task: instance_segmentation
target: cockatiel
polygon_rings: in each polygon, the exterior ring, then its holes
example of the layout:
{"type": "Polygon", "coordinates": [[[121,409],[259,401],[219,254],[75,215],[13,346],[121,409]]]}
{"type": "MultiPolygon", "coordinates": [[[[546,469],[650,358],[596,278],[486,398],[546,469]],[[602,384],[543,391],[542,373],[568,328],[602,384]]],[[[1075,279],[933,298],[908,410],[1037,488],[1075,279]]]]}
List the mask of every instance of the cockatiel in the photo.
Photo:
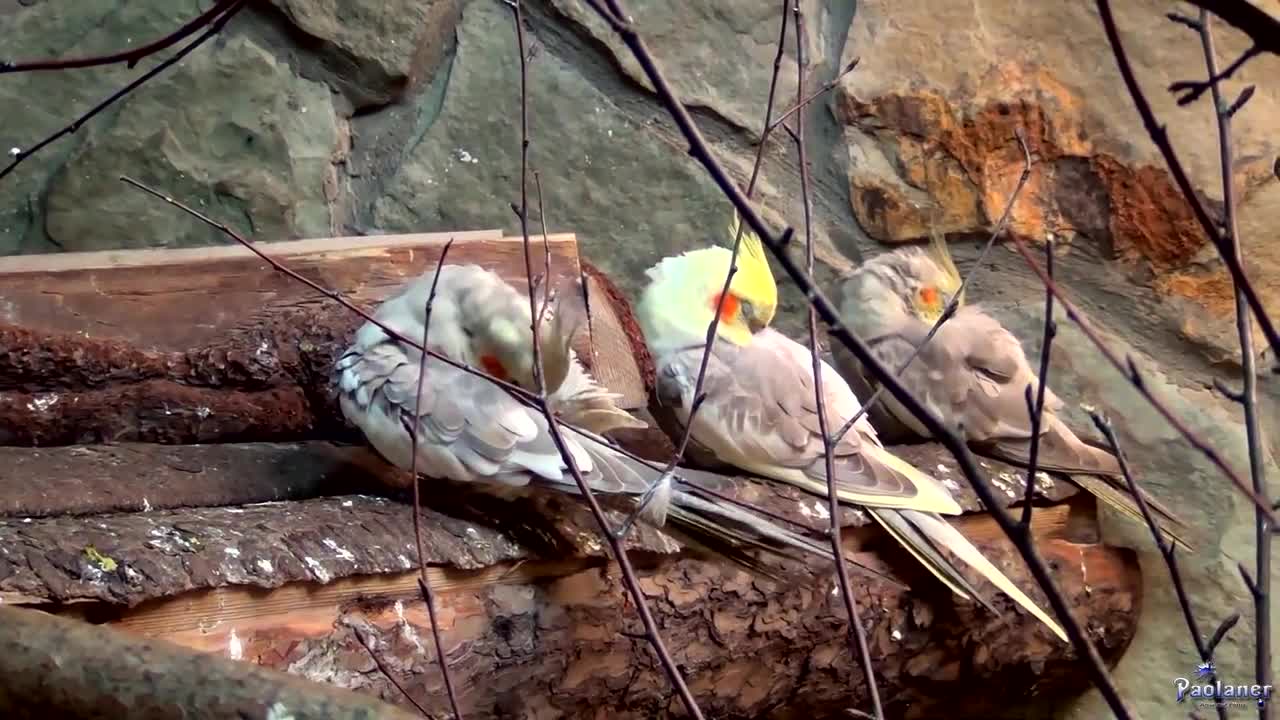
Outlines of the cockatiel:
{"type": "MultiPolygon", "coordinates": [[[[978,307],[964,304],[962,294],[956,311],[898,378],[910,391],[949,424],[960,427],[973,453],[1025,468],[1030,464],[1031,420],[1025,394],[1028,383],[1035,394],[1040,382],[1017,338],[992,317],[978,307]]],[[[840,312],[845,324],[869,344],[879,360],[895,372],[925,338],[963,284],[944,239],[935,235],[927,248],[908,247],[881,254],[863,264],[843,282],[840,312]]],[[[1062,474],[1110,505],[1141,522],[1142,515],[1124,483],[1117,458],[1107,450],[1082,441],[1059,417],[1064,402],[1046,387],[1036,468],[1062,474]]],[[[913,436],[929,438],[930,432],[889,393],[881,393],[881,414],[913,436]]],[[[874,389],[877,384],[850,352],[840,347],[833,352],[837,366],[850,382],[874,389]]],[[[1144,496],[1166,533],[1189,549],[1176,530],[1181,521],[1148,495],[1144,496]]]]}
{"type": "MultiPolygon", "coordinates": [[[[418,426],[417,471],[425,475],[486,484],[503,495],[537,482],[574,495],[580,491],[551,435],[545,416],[490,379],[468,373],[429,355],[418,407],[413,400],[419,384],[421,352],[389,335],[375,323],[367,322],[355,333],[354,341],[334,365],[340,409],[385,459],[404,470],[411,468],[411,427],[418,426]]],[[[548,403],[558,417],[561,434],[581,474],[595,493],[631,497],[643,510],[639,518],[691,544],[768,575],[768,570],[747,551],[758,548],[794,560],[799,550],[832,562],[832,550],[732,505],[681,490],[680,485],[719,478],[681,469],[675,479],[611,446],[599,433],[620,427],[646,426],[613,404],[615,397],[589,377],[569,346],[572,338],[563,313],[548,313],[540,338],[548,403]]],[[[527,298],[493,272],[475,265],[443,265],[432,305],[428,347],[445,356],[526,389],[533,390],[532,322],[527,298]]],[[[373,317],[402,336],[421,341],[435,268],[408,283],[378,308],[373,317]]]]}
{"type": "MultiPolygon", "coordinates": [[[[733,255],[728,248],[713,246],[666,258],[647,271],[648,281],[635,311],[656,366],[655,417],[671,437],[681,438],[690,418],[707,329],[719,306],[720,317],[702,388],[704,398],[693,418],[689,441],[690,457],[704,463],[732,466],[773,481],[788,483],[820,497],[827,497],[824,444],[819,432],[810,350],[769,327],[777,306],[777,287],[760,240],[744,227],[736,271],[723,302],[719,299],[733,255]]],[[[937,546],[949,549],[1066,640],[1063,630],[939,514],[959,514],[962,510],[943,485],[886,450],[864,417],[834,448],[834,478],[841,501],[861,506],[934,575],[958,595],[976,600],[995,612],[937,546]]],[[[826,413],[832,433],[858,412],[860,401],[830,365],[821,364],[826,413]]],[[[740,229],[736,214],[730,230],[732,240],[740,229]]]]}

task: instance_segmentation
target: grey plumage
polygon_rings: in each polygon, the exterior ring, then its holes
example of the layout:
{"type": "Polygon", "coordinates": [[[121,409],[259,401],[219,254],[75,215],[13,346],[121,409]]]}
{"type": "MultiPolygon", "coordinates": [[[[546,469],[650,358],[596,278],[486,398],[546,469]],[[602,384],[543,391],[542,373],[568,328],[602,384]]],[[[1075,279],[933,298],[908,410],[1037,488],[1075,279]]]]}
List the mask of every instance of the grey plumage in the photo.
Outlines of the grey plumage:
{"type": "MultiPolygon", "coordinates": [[[[376,323],[365,323],[333,367],[341,410],[386,460],[405,470],[412,465],[411,431],[418,430],[417,469],[424,475],[518,489],[536,483],[574,495],[580,491],[553,439],[545,416],[496,383],[428,357],[418,400],[420,351],[388,336],[376,323]]],[[[832,560],[831,549],[730,504],[694,494],[700,483],[719,484],[719,477],[678,468],[675,478],[630,457],[599,434],[618,427],[641,427],[645,425],[612,404],[616,396],[593,381],[569,347],[573,329],[559,310],[552,312],[541,337],[550,407],[561,417],[562,437],[591,491],[630,500],[634,503],[656,486],[642,519],[673,533],[678,538],[760,572],[768,572],[749,551],[758,549],[796,560],[805,554],[832,560]]],[[[532,334],[528,299],[492,272],[474,265],[442,267],[432,310],[428,345],[437,353],[532,389],[532,334]]],[[[420,341],[434,269],[407,284],[378,308],[373,317],[397,332],[420,341]]]]}
{"type": "MultiPolygon", "coordinates": [[[[1026,468],[1029,464],[1032,429],[1025,393],[1029,383],[1034,393],[1040,382],[1018,339],[979,306],[962,304],[898,377],[905,387],[944,422],[961,430],[974,453],[1026,468]]],[[[851,330],[869,344],[877,359],[896,372],[925,339],[942,308],[958,288],[958,277],[942,268],[924,249],[910,247],[874,257],[844,280],[841,290],[841,317],[851,330]],[[922,291],[930,288],[937,290],[938,302],[931,305],[918,300],[922,291]]],[[[1077,484],[1131,517],[1141,519],[1141,513],[1121,480],[1120,466],[1112,453],[1079,438],[1060,416],[1065,404],[1050,388],[1046,388],[1037,461],[1038,469],[1066,474],[1077,484]]],[[[917,437],[930,438],[929,430],[889,393],[881,393],[882,414],[871,416],[878,422],[886,415],[900,428],[917,437]]],[[[850,352],[841,347],[832,352],[838,369],[850,382],[874,389],[878,384],[850,352]]],[[[1180,519],[1148,495],[1145,499],[1160,516],[1163,528],[1175,541],[1185,546],[1180,519]]]]}

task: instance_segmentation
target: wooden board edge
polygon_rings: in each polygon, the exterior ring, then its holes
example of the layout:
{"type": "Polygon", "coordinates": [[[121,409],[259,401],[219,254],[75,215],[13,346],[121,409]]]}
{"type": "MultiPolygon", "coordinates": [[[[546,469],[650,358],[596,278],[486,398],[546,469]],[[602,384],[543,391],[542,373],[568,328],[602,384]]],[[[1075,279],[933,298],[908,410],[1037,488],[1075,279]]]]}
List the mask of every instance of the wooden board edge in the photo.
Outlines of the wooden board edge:
{"type": "MultiPolygon", "coordinates": [[[[0,275],[35,273],[48,273],[204,263],[246,259],[252,252],[237,244],[187,248],[154,248],[93,251],[12,256],[0,258],[0,275]]],[[[423,245],[443,245],[451,239],[458,241],[485,241],[510,242],[522,239],[504,237],[503,230],[487,230],[360,236],[341,236],[278,241],[256,242],[256,246],[272,257],[291,258],[306,255],[333,255],[356,254],[423,245]]],[[[566,238],[566,233],[549,236],[563,242],[566,238]]]]}

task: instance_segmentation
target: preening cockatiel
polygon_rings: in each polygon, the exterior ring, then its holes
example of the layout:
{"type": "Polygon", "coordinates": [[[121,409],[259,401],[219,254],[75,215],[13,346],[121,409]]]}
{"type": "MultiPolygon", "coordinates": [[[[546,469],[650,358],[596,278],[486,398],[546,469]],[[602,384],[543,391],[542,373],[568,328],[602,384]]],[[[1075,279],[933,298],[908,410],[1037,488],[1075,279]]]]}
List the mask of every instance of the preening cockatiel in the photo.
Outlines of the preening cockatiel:
{"type": "MultiPolygon", "coordinates": [[[[375,323],[366,322],[334,367],[341,410],[386,460],[407,471],[411,466],[411,429],[417,426],[418,473],[463,482],[484,482],[499,493],[538,482],[575,495],[580,491],[550,433],[545,416],[490,379],[466,372],[429,355],[418,405],[413,402],[420,378],[421,351],[391,337],[375,323]]],[[[560,307],[542,323],[541,347],[548,403],[558,416],[562,437],[584,479],[595,493],[648,500],[639,519],[672,532],[682,540],[759,571],[769,572],[747,551],[758,548],[793,559],[799,550],[832,561],[832,550],[730,504],[681,490],[682,481],[695,484],[707,474],[679,469],[677,480],[613,447],[599,434],[614,428],[646,425],[614,405],[615,396],[593,381],[570,348],[572,333],[560,307]]],[[[532,322],[528,299],[494,272],[475,265],[443,265],[430,312],[429,349],[528,390],[533,390],[532,322]]],[[[378,308],[373,318],[405,337],[421,342],[435,268],[408,283],[378,308]]]]}
{"type": "MultiPolygon", "coordinates": [[[[769,327],[777,306],[777,287],[760,239],[744,227],[736,271],[723,302],[719,299],[731,262],[732,250],[716,245],[664,259],[647,271],[649,281],[635,310],[656,366],[655,416],[669,434],[679,439],[688,426],[707,330],[719,306],[720,317],[702,388],[704,399],[693,417],[689,443],[691,457],[738,468],[770,480],[791,484],[820,497],[827,497],[824,445],[819,430],[810,350],[769,327]]],[[[841,501],[861,506],[934,575],[960,596],[975,600],[994,610],[937,547],[944,547],[972,566],[1066,641],[1064,631],[939,514],[959,514],[962,510],[943,485],[886,450],[864,416],[834,448],[834,478],[841,501]]],[[[860,410],[859,400],[830,364],[822,364],[825,413],[832,433],[860,410]]],[[[730,243],[740,229],[736,216],[730,228],[730,243]]]]}
{"type": "MultiPolygon", "coordinates": [[[[963,304],[963,293],[957,309],[898,378],[911,392],[949,424],[960,427],[973,452],[1026,469],[1030,463],[1031,421],[1025,393],[1029,383],[1034,394],[1040,383],[1018,339],[979,307],[963,304]]],[[[935,235],[928,247],[907,247],[884,253],[864,263],[843,282],[840,312],[845,325],[870,345],[879,360],[895,372],[925,338],[963,284],[944,239],[935,235]]],[[[1070,479],[1110,505],[1141,521],[1143,517],[1124,483],[1118,460],[1107,450],[1084,442],[1058,417],[1064,402],[1046,387],[1036,468],[1070,475],[1070,479]]],[[[910,433],[923,438],[931,436],[926,428],[887,392],[881,394],[884,411],[910,433]]],[[[833,353],[838,368],[851,381],[874,389],[877,385],[852,354],[839,347],[833,353]]],[[[1176,529],[1182,522],[1152,498],[1144,496],[1166,533],[1186,548],[1176,529]]]]}

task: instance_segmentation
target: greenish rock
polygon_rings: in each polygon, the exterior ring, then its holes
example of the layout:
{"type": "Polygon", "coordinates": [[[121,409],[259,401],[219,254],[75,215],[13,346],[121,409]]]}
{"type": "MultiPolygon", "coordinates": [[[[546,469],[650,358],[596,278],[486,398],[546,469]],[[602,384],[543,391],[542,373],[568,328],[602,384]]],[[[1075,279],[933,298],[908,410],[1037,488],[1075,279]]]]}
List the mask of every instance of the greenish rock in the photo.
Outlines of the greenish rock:
{"type": "MultiPolygon", "coordinates": [[[[690,2],[679,0],[633,0],[626,4],[636,26],[680,100],[691,106],[706,108],[759,137],[773,68],[783,5],[773,1],[690,2]]],[[[556,8],[609,48],[615,60],[629,77],[650,92],[654,89],[633,54],[614,31],[584,0],[550,0],[556,8]]],[[[805,17],[806,53],[811,71],[820,77],[827,58],[822,32],[827,20],[827,2],[804,0],[801,4],[805,17]]],[[[794,25],[789,22],[776,92],[778,110],[794,105],[797,79],[794,25]]]]}
{"type": "MultiPolygon", "coordinates": [[[[732,210],[702,168],[681,151],[681,144],[663,126],[636,118],[618,106],[572,66],[550,52],[540,52],[529,67],[530,163],[529,190],[531,234],[540,232],[533,169],[540,173],[549,232],[576,232],[584,256],[612,274],[624,289],[635,294],[643,284],[643,270],[664,256],[720,240],[732,210]]],[[[391,232],[436,231],[465,228],[504,228],[510,235],[519,233],[519,224],[509,204],[520,199],[519,70],[511,12],[499,2],[478,0],[466,7],[458,32],[458,47],[440,115],[408,152],[375,205],[376,226],[391,232]]]]}
{"type": "Polygon", "coordinates": [[[440,64],[460,10],[460,0],[401,0],[389,2],[373,0],[272,0],[295,27],[324,44],[320,51],[333,73],[328,80],[346,95],[355,107],[384,104],[395,99],[429,75],[440,64]]]}
{"type": "Polygon", "coordinates": [[[343,135],[327,86],[300,78],[265,49],[243,37],[233,37],[222,44],[211,44],[192,53],[180,66],[150,82],[126,99],[110,128],[95,127],[86,142],[57,173],[47,189],[45,226],[49,238],[65,250],[166,246],[176,247],[228,242],[219,232],[118,180],[121,175],[132,177],[259,239],[272,240],[331,235],[335,224],[334,202],[338,191],[335,163],[343,149],[343,135]]]}
{"type": "MultiPolygon", "coordinates": [[[[108,53],[163,36],[201,12],[202,6],[193,0],[157,1],[85,0],[70,4],[47,2],[28,7],[10,8],[0,15],[0,59],[19,61],[108,53]]],[[[159,61],[152,56],[131,70],[122,64],[74,70],[0,75],[0,107],[6,108],[0,126],[0,169],[10,164],[16,151],[26,150],[67,124],[159,61]]],[[[0,181],[0,255],[55,250],[44,235],[42,217],[43,195],[51,177],[90,134],[111,126],[119,107],[110,107],[73,135],[61,138],[17,166],[0,181]]],[[[85,198],[85,212],[97,208],[92,198],[85,198]]]]}

